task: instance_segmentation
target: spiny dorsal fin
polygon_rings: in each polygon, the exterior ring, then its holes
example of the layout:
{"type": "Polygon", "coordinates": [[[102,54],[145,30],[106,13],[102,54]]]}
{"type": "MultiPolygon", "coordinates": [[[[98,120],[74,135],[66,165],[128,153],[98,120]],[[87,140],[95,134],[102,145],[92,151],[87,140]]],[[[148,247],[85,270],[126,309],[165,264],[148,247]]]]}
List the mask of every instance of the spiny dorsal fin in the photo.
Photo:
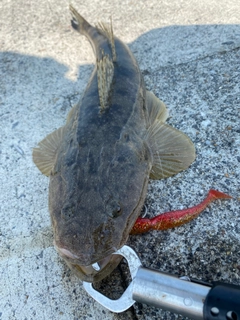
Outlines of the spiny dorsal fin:
{"type": "Polygon", "coordinates": [[[37,147],[33,149],[32,157],[35,164],[38,168],[44,175],[48,176],[52,173],[53,169],[56,159],[56,155],[58,150],[61,143],[64,130],[64,127],[61,127],[45,137],[42,141],[39,142],[37,147]]]}
{"type": "Polygon", "coordinates": [[[112,18],[110,21],[110,24],[107,24],[103,22],[99,22],[97,27],[102,31],[103,31],[106,36],[108,39],[110,43],[112,52],[112,59],[114,63],[116,60],[116,52],[114,38],[112,24],[112,18]]]}
{"type": "Polygon", "coordinates": [[[97,60],[97,68],[98,88],[100,103],[101,112],[105,110],[107,106],[107,102],[113,77],[114,71],[114,66],[112,61],[107,54],[105,56],[103,52],[101,60],[97,60]]]}
{"type": "Polygon", "coordinates": [[[148,117],[147,121],[148,123],[148,127],[153,124],[156,120],[163,122],[165,122],[168,117],[168,111],[165,104],[159,99],[151,92],[150,91],[146,91],[146,104],[148,113],[148,117]]]}
{"type": "Polygon", "coordinates": [[[188,168],[195,158],[195,148],[192,142],[185,134],[178,130],[168,125],[157,120],[149,127],[147,135],[147,142],[152,152],[153,158],[153,162],[152,169],[150,175],[150,179],[160,179],[168,177],[188,168]]]}

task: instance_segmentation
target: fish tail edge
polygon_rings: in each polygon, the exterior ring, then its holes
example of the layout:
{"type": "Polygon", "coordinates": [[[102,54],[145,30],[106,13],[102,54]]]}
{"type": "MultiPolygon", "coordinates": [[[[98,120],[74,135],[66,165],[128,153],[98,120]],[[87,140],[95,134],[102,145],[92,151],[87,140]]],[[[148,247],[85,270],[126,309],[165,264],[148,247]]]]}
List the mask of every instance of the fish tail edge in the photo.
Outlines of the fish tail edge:
{"type": "Polygon", "coordinates": [[[72,15],[71,24],[73,28],[77,31],[82,34],[85,34],[85,30],[91,26],[77,11],[70,3],[69,8],[69,9],[72,15]]]}

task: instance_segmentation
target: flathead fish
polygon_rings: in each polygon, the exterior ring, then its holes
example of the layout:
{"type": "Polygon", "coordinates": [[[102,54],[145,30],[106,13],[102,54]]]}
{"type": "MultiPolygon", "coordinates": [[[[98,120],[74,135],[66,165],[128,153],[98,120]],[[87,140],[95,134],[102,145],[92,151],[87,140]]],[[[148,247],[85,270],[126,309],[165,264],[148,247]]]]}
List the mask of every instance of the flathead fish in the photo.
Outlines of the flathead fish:
{"type": "Polygon", "coordinates": [[[168,113],[166,106],[153,93],[146,90],[143,77],[135,58],[127,46],[113,34],[112,25],[100,23],[96,28],[89,24],[71,5],[70,10],[73,16],[72,27],[87,37],[91,44],[96,57],[96,64],[81,100],[70,111],[65,125],[44,138],[33,151],[33,161],[42,173],[50,177],[49,194],[49,208],[54,234],[55,246],[60,254],[81,279],[92,282],[100,280],[112,271],[119,262],[121,257],[112,254],[126,243],[131,230],[140,214],[145,198],[149,179],[162,179],[173,175],[189,167],[195,157],[195,147],[186,135],[165,123],[168,113]]]}

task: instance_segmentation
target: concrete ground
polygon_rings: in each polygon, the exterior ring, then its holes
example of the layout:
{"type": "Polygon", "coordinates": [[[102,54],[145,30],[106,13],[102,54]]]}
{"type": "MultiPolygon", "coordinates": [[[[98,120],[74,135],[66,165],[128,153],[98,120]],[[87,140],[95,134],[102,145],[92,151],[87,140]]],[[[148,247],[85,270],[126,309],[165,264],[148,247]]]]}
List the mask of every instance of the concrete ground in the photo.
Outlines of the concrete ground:
{"type": "MultiPolygon", "coordinates": [[[[167,122],[188,134],[196,146],[197,159],[189,169],[172,178],[150,182],[146,201],[149,217],[161,212],[193,205],[202,200],[211,187],[232,195],[233,199],[212,204],[200,217],[188,224],[172,230],[131,237],[128,243],[139,255],[144,266],[205,281],[220,280],[240,285],[240,221],[239,200],[240,124],[239,120],[240,104],[240,10],[239,1],[210,0],[134,1],[129,0],[115,1],[84,0],[72,4],[92,23],[102,20],[107,22],[112,14],[115,34],[127,43],[135,55],[143,72],[147,88],[152,91],[168,105],[171,117],[167,122]]],[[[24,1],[2,0],[0,6],[0,165],[1,182],[0,203],[0,320],[59,319],[63,320],[90,319],[183,319],[183,317],[138,303],[122,314],[113,314],[99,305],[84,291],[81,281],[75,277],[53,249],[53,238],[48,211],[48,179],[37,170],[31,159],[32,148],[45,136],[63,124],[70,109],[81,97],[93,68],[94,58],[91,48],[85,38],[80,36],[71,29],[68,2],[63,0],[24,1]]],[[[123,263],[108,280],[102,283],[102,290],[110,292],[110,296],[117,295],[125,283],[125,266],[123,263]]]]}

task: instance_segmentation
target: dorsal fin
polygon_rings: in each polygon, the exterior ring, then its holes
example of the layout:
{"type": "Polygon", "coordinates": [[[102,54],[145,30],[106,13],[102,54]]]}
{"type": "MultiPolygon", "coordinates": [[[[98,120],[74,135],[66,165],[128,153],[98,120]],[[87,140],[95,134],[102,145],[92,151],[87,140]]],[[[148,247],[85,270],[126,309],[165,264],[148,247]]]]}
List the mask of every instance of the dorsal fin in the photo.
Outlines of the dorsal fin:
{"type": "Polygon", "coordinates": [[[112,52],[112,59],[114,63],[116,60],[116,52],[114,38],[112,24],[112,18],[110,21],[110,24],[107,24],[103,22],[99,22],[97,28],[104,32],[104,33],[108,39],[110,43],[112,52]]]}
{"type": "Polygon", "coordinates": [[[97,60],[97,68],[98,88],[100,103],[101,112],[105,110],[107,106],[107,102],[109,95],[111,85],[113,77],[114,71],[114,66],[112,61],[107,54],[105,56],[103,52],[101,60],[97,60]]]}

